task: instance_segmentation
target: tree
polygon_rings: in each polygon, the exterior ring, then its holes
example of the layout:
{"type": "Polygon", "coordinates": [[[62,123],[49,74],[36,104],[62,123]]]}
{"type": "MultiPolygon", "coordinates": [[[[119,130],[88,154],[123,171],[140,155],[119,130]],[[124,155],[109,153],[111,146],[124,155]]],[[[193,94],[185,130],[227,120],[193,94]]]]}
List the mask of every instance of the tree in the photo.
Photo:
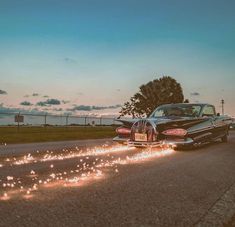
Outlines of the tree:
{"type": "Polygon", "coordinates": [[[162,78],[156,79],[145,84],[140,86],[139,91],[131,97],[130,101],[126,102],[123,106],[120,112],[120,116],[130,115],[134,118],[135,117],[139,117],[148,116],[152,113],[154,109],[160,105],[164,104],[173,103],[179,103],[184,102],[184,97],[182,89],[180,84],[173,78],[169,76],[163,76],[162,78]]]}

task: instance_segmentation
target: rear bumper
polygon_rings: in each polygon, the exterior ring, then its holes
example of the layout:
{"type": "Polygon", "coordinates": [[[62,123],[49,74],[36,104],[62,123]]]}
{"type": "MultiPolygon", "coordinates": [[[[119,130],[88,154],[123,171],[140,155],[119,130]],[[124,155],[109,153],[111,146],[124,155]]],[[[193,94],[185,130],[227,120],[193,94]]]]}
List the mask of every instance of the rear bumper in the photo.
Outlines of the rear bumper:
{"type": "Polygon", "coordinates": [[[113,137],[113,141],[120,143],[127,144],[129,140],[129,138],[122,138],[118,136],[114,138],[113,137]]]}
{"type": "Polygon", "coordinates": [[[150,142],[134,141],[129,141],[127,142],[128,146],[143,147],[159,147],[163,145],[162,141],[150,142]]]}
{"type": "Polygon", "coordinates": [[[142,147],[159,147],[164,145],[175,146],[189,146],[194,144],[194,143],[193,139],[189,138],[187,138],[184,140],[164,140],[151,142],[133,141],[129,140],[131,139],[125,138],[121,138],[117,136],[117,137],[114,138],[113,141],[121,143],[126,144],[129,146],[142,147]]]}

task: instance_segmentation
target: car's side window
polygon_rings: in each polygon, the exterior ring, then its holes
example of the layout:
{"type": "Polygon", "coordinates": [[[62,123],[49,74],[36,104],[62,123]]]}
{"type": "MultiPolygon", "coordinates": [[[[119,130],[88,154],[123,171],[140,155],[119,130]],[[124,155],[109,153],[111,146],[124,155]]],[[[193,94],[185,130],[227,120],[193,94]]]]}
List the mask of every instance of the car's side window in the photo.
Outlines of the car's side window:
{"type": "Polygon", "coordinates": [[[213,106],[205,106],[203,109],[202,116],[215,116],[215,110],[213,106]]]}

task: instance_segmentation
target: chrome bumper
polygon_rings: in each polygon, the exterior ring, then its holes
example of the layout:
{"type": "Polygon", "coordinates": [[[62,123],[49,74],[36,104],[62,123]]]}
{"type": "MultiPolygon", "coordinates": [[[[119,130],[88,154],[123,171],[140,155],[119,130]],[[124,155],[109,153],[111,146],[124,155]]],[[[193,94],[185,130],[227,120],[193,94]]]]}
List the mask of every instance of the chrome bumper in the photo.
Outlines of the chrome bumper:
{"type": "Polygon", "coordinates": [[[194,141],[190,138],[186,138],[188,139],[180,141],[174,140],[166,140],[150,142],[136,141],[131,141],[130,139],[126,138],[121,138],[117,136],[117,137],[114,138],[113,141],[121,143],[126,144],[129,146],[142,147],[158,147],[166,145],[171,146],[185,146],[194,144],[194,141]]]}
{"type": "Polygon", "coordinates": [[[159,147],[163,145],[161,141],[151,142],[134,141],[130,141],[130,139],[127,143],[128,146],[143,147],[159,147]]]}
{"type": "Polygon", "coordinates": [[[129,138],[121,138],[117,136],[118,137],[113,138],[113,141],[116,142],[120,143],[127,144],[129,140],[129,138]]]}

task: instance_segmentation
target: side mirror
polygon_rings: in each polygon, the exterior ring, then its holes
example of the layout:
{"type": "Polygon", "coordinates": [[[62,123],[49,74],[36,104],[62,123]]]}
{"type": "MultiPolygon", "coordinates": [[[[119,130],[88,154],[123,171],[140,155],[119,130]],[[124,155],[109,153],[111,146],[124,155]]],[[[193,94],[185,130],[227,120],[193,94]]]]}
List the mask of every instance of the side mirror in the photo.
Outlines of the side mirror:
{"type": "Polygon", "coordinates": [[[217,116],[220,116],[220,113],[217,113],[217,116]]]}

